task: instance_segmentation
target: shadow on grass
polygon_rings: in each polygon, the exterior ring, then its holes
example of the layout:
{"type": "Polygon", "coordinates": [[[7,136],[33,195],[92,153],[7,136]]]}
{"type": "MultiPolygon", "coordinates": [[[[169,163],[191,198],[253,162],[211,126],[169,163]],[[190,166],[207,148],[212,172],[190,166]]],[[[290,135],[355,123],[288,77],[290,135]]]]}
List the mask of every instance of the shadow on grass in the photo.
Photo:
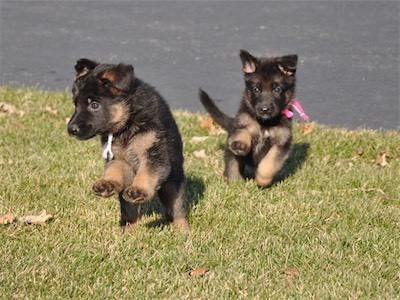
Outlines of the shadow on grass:
{"type": "MultiPolygon", "coordinates": [[[[203,197],[204,192],[205,188],[203,181],[199,178],[191,176],[186,178],[186,194],[188,213],[190,213],[192,207],[196,205],[203,197]]],[[[155,199],[147,205],[143,207],[143,215],[151,216],[153,213],[160,214],[164,213],[163,207],[157,196],[155,199]]],[[[170,222],[164,218],[162,218],[147,223],[144,225],[150,228],[163,227],[170,224],[170,222]]]]}
{"type": "Polygon", "coordinates": [[[310,143],[301,143],[299,144],[294,144],[291,151],[290,155],[283,168],[280,172],[276,178],[273,183],[274,184],[284,181],[287,178],[295,174],[299,168],[303,165],[306,160],[308,156],[308,152],[310,147],[310,143]]]}

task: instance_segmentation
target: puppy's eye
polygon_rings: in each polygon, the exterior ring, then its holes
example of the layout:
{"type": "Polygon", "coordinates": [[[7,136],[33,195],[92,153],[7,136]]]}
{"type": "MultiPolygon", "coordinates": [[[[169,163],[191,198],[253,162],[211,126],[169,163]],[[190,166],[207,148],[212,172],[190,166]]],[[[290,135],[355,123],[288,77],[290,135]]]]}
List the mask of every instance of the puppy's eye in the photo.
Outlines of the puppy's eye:
{"type": "Polygon", "coordinates": [[[93,100],[90,104],[90,108],[94,110],[98,109],[100,106],[100,104],[98,102],[94,101],[93,100]]]}
{"type": "Polygon", "coordinates": [[[258,93],[260,93],[260,88],[256,86],[253,86],[253,92],[257,94],[258,93]]]}
{"type": "Polygon", "coordinates": [[[273,90],[273,92],[278,94],[282,93],[283,90],[281,86],[277,85],[279,86],[276,86],[273,90]]]}
{"type": "Polygon", "coordinates": [[[102,78],[101,81],[102,85],[106,88],[110,88],[112,86],[110,81],[104,78],[102,78]]]}

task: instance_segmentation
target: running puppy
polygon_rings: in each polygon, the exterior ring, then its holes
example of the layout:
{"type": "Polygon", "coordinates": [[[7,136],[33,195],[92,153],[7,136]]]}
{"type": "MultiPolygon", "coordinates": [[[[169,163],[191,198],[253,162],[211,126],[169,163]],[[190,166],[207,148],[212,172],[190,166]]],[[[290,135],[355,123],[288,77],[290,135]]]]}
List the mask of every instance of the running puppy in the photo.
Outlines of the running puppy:
{"type": "Polygon", "coordinates": [[[187,231],[189,227],[187,216],[185,193],[185,180],[183,168],[182,140],[176,124],[167,104],[155,89],[135,76],[133,66],[122,64],[115,65],[109,64],[102,64],[86,59],[79,59],[75,65],[76,75],[72,90],[75,111],[68,125],[68,133],[79,140],[87,140],[97,135],[101,136],[101,141],[104,151],[105,165],[103,178],[97,181],[93,186],[93,190],[96,195],[103,197],[110,197],[119,193],[121,212],[121,226],[135,223],[140,215],[140,205],[149,201],[158,193],[160,199],[165,209],[166,218],[176,224],[180,229],[187,231]]]}
{"type": "Polygon", "coordinates": [[[257,58],[244,50],[240,50],[240,56],[243,68],[245,87],[237,115],[233,118],[222,112],[204,91],[200,90],[200,99],[203,105],[214,120],[229,133],[225,149],[225,166],[224,175],[228,181],[232,181],[244,178],[244,170],[246,165],[256,167],[255,178],[258,185],[262,187],[269,186],[284,164],[289,155],[292,137],[292,120],[282,113],[289,106],[291,101],[295,96],[295,77],[297,62],[297,55],[292,55],[270,58],[257,58]]]}

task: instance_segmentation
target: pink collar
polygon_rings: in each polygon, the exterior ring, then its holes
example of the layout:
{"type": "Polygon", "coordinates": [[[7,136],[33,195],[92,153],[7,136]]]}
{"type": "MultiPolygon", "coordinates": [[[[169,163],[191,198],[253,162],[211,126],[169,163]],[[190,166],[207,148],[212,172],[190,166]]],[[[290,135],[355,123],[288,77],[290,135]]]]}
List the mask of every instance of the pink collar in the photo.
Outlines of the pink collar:
{"type": "MultiPolygon", "coordinates": [[[[291,106],[299,113],[301,118],[306,121],[310,120],[309,119],[308,115],[306,115],[304,111],[302,106],[297,99],[293,99],[292,103],[289,105],[291,106]]],[[[285,108],[282,112],[282,114],[289,118],[289,119],[293,117],[294,113],[287,108],[285,108]]]]}

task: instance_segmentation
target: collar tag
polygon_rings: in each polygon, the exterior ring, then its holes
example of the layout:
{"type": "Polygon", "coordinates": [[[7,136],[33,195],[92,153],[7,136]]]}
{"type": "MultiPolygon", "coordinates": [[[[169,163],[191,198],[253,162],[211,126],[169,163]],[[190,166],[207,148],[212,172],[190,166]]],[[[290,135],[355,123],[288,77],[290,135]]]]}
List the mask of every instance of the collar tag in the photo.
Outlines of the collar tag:
{"type": "Polygon", "coordinates": [[[108,138],[106,146],[102,153],[102,157],[106,160],[112,160],[113,156],[114,156],[112,150],[112,145],[113,135],[111,132],[109,135],[108,133],[108,138]]]}

